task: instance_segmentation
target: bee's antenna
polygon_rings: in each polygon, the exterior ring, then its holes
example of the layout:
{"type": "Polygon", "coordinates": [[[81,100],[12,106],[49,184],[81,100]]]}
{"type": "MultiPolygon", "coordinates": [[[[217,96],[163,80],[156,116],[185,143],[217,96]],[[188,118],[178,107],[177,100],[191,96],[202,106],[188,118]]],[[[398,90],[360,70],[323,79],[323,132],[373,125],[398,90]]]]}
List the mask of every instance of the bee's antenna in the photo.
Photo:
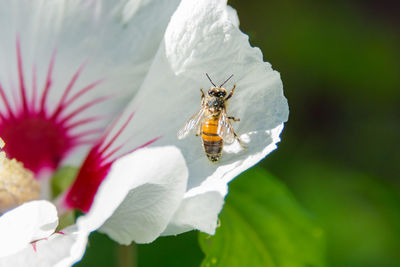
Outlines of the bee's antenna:
{"type": "Polygon", "coordinates": [[[214,87],[216,87],[216,86],[211,79],[207,73],[206,74],[206,75],[209,80],[214,87]]]}
{"type": "Polygon", "coordinates": [[[219,87],[221,87],[235,75],[232,74],[229,78],[222,83],[219,87]]]}

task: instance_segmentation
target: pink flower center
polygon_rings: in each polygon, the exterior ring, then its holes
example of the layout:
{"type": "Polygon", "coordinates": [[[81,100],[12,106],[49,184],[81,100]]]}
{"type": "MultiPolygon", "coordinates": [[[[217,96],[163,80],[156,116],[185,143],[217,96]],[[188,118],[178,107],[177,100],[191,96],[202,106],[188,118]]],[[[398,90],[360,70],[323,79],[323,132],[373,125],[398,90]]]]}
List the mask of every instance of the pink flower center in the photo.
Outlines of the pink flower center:
{"type": "Polygon", "coordinates": [[[53,169],[57,168],[61,160],[74,144],[67,131],[63,126],[49,120],[38,114],[27,116],[22,116],[13,120],[3,120],[0,124],[0,130],[1,136],[6,142],[5,150],[9,157],[15,158],[24,163],[24,166],[36,173],[45,168],[53,169]]]}
{"type": "Polygon", "coordinates": [[[24,76],[22,56],[20,45],[19,37],[17,37],[16,46],[18,79],[19,81],[19,91],[5,90],[0,82],[0,97],[5,107],[0,110],[0,135],[6,143],[5,150],[9,157],[14,158],[24,163],[24,166],[28,168],[37,174],[44,169],[54,170],[58,167],[62,159],[71,151],[78,146],[83,144],[94,143],[83,139],[91,135],[98,134],[100,129],[92,129],[78,132],[77,127],[86,126],[99,118],[86,117],[77,121],[76,116],[91,107],[107,99],[107,97],[101,97],[87,102],[81,105],[71,109],[67,113],[66,109],[72,105],[83,96],[98,85],[101,81],[94,82],[72,94],[72,89],[84,68],[84,64],[78,69],[64,89],[58,103],[54,104],[52,109],[48,108],[47,98],[52,87],[52,75],[55,63],[55,52],[50,60],[45,84],[41,92],[37,93],[36,72],[36,67],[33,66],[31,90],[27,90],[24,76]],[[15,101],[14,105],[10,102],[11,98],[15,101]]]}

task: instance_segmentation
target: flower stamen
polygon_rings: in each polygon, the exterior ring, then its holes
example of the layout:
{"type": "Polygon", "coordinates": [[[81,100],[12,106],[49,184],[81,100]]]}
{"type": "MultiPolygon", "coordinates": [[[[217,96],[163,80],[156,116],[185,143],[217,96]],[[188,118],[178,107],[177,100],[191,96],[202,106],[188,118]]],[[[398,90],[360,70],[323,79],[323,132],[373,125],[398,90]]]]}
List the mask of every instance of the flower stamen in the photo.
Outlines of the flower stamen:
{"type": "MultiPolygon", "coordinates": [[[[35,180],[32,172],[24,168],[22,163],[14,159],[9,160],[6,156],[5,152],[1,151],[0,154],[0,214],[21,204],[25,202],[38,199],[40,194],[40,187],[39,183],[35,180]]],[[[0,138],[0,148],[3,148],[4,143],[0,138]]]]}

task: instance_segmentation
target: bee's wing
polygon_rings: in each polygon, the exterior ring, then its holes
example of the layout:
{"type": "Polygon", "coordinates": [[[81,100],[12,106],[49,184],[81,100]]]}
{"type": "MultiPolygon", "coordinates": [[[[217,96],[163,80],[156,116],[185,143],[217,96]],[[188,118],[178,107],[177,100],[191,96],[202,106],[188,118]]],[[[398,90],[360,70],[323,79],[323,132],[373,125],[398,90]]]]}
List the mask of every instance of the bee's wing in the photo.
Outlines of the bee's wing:
{"type": "Polygon", "coordinates": [[[227,143],[233,143],[235,139],[234,132],[227,115],[225,109],[222,109],[221,112],[219,119],[218,124],[217,134],[227,143]]]}
{"type": "Polygon", "coordinates": [[[205,112],[205,108],[201,108],[200,110],[191,117],[179,131],[177,135],[178,139],[182,139],[186,137],[190,131],[196,128],[202,120],[205,112]]]}

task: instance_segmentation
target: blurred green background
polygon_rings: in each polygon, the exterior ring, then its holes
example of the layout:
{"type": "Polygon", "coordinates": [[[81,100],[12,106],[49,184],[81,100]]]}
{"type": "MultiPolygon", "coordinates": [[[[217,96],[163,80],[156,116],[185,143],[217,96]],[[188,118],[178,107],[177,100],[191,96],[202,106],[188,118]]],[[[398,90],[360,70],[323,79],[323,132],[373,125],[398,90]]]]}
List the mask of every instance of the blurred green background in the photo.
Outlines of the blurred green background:
{"type": "Polygon", "coordinates": [[[124,261],[120,266],[129,262],[132,251],[136,253],[138,266],[199,266],[206,255],[203,266],[241,266],[251,258],[256,266],[400,266],[400,151],[399,147],[400,129],[400,21],[398,1],[341,1],[273,1],[231,0],[230,4],[238,11],[242,30],[249,35],[251,44],[261,48],[265,60],[281,73],[290,107],[290,117],[283,133],[279,149],[270,155],[255,169],[233,181],[225,209],[221,215],[221,227],[213,239],[193,232],[176,237],[160,238],[153,244],[134,247],[120,247],[101,234],[92,234],[87,252],[79,266],[115,266],[120,258],[124,261]],[[258,212],[241,208],[245,200],[258,204],[258,212]],[[212,253],[226,253],[225,259],[214,258],[212,253]],[[242,247],[255,246],[247,251],[235,247],[240,242],[242,247]],[[240,235],[252,230],[255,236],[240,235]],[[265,189],[262,193],[256,193],[257,188],[265,189]],[[230,239],[230,246],[224,245],[230,239]],[[251,253],[259,256],[256,260],[251,253]]]}

